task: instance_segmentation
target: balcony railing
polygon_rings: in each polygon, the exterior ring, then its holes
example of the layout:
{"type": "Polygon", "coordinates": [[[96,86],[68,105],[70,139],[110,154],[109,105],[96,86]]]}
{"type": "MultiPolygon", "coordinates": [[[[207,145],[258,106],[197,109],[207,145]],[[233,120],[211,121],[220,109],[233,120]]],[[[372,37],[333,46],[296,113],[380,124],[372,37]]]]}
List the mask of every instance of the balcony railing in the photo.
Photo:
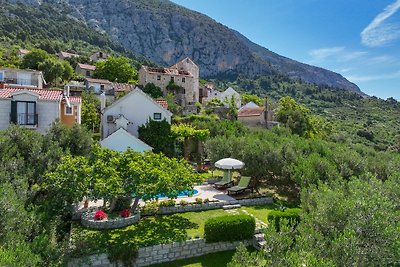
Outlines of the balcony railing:
{"type": "Polygon", "coordinates": [[[6,77],[3,79],[4,83],[8,84],[17,85],[21,85],[36,86],[37,88],[38,84],[38,80],[36,79],[28,79],[12,78],[8,78],[6,77]]]}
{"type": "Polygon", "coordinates": [[[38,125],[38,114],[34,113],[17,113],[16,116],[16,121],[13,120],[13,114],[10,114],[10,121],[19,125],[36,126],[38,125]]]}

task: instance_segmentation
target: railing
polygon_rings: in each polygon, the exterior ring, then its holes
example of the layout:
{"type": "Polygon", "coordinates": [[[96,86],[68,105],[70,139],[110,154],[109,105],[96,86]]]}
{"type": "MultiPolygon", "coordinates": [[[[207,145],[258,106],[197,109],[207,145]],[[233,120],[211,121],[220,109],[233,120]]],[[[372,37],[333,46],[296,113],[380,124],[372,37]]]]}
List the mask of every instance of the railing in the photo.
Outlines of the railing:
{"type": "Polygon", "coordinates": [[[4,83],[9,84],[17,85],[21,85],[38,86],[38,79],[32,78],[34,79],[28,79],[12,78],[8,78],[6,77],[2,80],[4,80],[4,83]]]}
{"type": "MultiPolygon", "coordinates": [[[[17,113],[16,116],[16,122],[13,123],[15,123],[19,125],[26,125],[37,126],[38,122],[38,114],[32,113],[17,113]]],[[[12,123],[13,122],[12,118],[13,117],[11,113],[10,115],[12,123]]]]}

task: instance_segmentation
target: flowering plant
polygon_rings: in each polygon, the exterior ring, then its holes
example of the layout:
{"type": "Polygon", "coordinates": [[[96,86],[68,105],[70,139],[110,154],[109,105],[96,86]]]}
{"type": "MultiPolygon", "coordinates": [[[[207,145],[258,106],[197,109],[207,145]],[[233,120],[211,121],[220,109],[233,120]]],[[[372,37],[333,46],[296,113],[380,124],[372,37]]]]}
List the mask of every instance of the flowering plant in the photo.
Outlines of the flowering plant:
{"type": "Polygon", "coordinates": [[[123,209],[120,213],[120,216],[125,218],[128,217],[129,217],[130,213],[131,212],[127,209],[124,210],[123,209]]]}
{"type": "Polygon", "coordinates": [[[102,220],[106,218],[107,218],[107,214],[101,210],[100,210],[96,211],[96,212],[94,216],[94,220],[98,220],[96,221],[102,220]]]}

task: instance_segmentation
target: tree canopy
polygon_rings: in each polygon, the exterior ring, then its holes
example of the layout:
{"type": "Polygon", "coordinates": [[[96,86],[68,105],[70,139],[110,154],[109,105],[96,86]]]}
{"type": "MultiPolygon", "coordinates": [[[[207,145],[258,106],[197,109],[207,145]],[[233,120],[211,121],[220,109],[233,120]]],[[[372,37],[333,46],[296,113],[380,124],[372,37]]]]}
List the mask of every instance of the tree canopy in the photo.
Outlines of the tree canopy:
{"type": "Polygon", "coordinates": [[[123,83],[133,82],[137,77],[137,73],[136,71],[130,62],[128,58],[122,56],[118,57],[111,57],[104,61],[100,61],[96,63],[96,69],[93,74],[94,77],[108,80],[112,82],[116,82],[123,83]]]}

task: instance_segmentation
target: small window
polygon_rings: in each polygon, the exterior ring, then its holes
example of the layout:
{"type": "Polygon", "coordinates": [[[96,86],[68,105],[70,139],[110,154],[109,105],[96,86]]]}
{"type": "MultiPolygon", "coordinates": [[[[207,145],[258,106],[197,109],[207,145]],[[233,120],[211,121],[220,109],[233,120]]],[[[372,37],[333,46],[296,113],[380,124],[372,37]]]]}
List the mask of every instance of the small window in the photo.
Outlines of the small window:
{"type": "Polygon", "coordinates": [[[154,113],[153,115],[153,119],[156,120],[161,120],[161,113],[154,113]]]}
{"type": "Polygon", "coordinates": [[[185,77],[182,78],[182,83],[185,83],[185,77]]]}
{"type": "Polygon", "coordinates": [[[157,80],[161,80],[161,75],[158,75],[157,78],[157,80]]]}
{"type": "Polygon", "coordinates": [[[174,77],[171,77],[170,81],[171,80],[173,83],[174,81],[174,77]]]}
{"type": "Polygon", "coordinates": [[[86,70],[86,76],[88,77],[92,76],[90,74],[90,71],[88,70],[86,70]]]}
{"type": "Polygon", "coordinates": [[[4,81],[4,72],[1,72],[0,70],[0,81],[4,81]]]}
{"type": "Polygon", "coordinates": [[[65,115],[72,115],[73,113],[73,108],[71,105],[70,107],[66,106],[65,107],[65,115]]]}
{"type": "Polygon", "coordinates": [[[100,86],[100,91],[103,92],[104,92],[104,89],[105,87],[102,83],[100,86]]]}

